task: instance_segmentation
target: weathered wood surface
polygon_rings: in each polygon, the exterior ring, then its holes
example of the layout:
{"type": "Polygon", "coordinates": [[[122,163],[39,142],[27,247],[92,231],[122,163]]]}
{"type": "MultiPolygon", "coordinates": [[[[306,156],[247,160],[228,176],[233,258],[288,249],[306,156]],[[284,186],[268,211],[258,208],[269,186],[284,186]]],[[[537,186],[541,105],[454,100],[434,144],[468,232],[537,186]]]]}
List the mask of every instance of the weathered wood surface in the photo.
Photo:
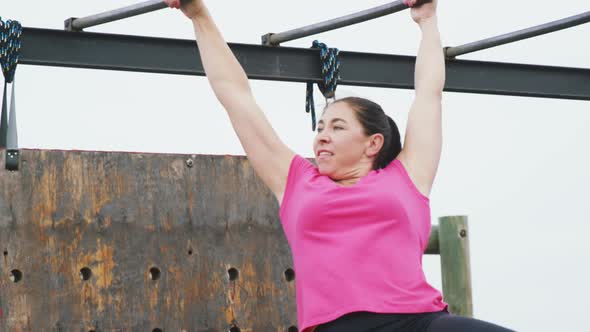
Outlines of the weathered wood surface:
{"type": "MultiPolygon", "coordinates": [[[[185,162],[191,156],[120,153],[22,150],[20,171],[10,172],[0,168],[0,248],[3,252],[0,265],[0,307],[2,311],[0,331],[87,331],[94,330],[151,331],[157,327],[171,331],[227,331],[233,323],[243,331],[285,331],[296,322],[294,283],[286,280],[284,273],[291,265],[290,252],[278,218],[277,201],[258,179],[244,157],[195,156],[191,168],[185,162]],[[15,283],[8,278],[12,270],[21,270],[22,280],[15,283]],[[80,270],[86,267],[93,273],[86,282],[80,278],[80,270]],[[237,280],[229,281],[228,270],[233,267],[240,271],[237,280]],[[151,280],[149,271],[154,266],[161,271],[159,280],[151,280]]],[[[4,165],[5,151],[0,151],[0,165],[4,165]]]]}

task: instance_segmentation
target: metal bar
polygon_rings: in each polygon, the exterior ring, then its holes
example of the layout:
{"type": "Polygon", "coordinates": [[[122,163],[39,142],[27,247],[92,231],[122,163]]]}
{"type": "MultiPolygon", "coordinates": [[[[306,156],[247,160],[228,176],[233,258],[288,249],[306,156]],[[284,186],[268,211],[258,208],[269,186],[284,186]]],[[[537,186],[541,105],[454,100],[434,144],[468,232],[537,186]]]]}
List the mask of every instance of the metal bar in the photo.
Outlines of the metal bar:
{"type": "Polygon", "coordinates": [[[588,12],[545,24],[509,33],[460,46],[447,48],[445,51],[447,57],[452,58],[461,55],[493,47],[513,42],[533,37],[553,32],[565,29],[590,22],[590,10],[588,12]]]}
{"type": "MultiPolygon", "coordinates": [[[[93,33],[73,33],[57,30],[24,28],[20,64],[115,70],[204,76],[196,41],[93,33]]],[[[445,91],[458,92],[586,100],[590,100],[590,69],[459,60],[447,61],[447,77],[445,91]]],[[[230,47],[244,68],[249,78],[276,81],[299,82],[322,82],[318,50],[304,48],[275,47],[229,43],[230,47]]],[[[414,89],[414,77],[415,57],[367,53],[341,52],[341,79],[339,83],[343,85],[410,89],[414,89]]]]}
{"type": "Polygon", "coordinates": [[[161,0],[150,0],[144,2],[113,10],[89,16],[81,18],[73,18],[69,24],[66,20],[66,26],[70,25],[72,30],[80,31],[85,28],[94,26],[142,14],[166,8],[168,7],[165,2],[161,0]]]}
{"type": "Polygon", "coordinates": [[[458,216],[454,217],[445,217],[439,218],[439,240],[442,280],[444,297],[449,306],[449,311],[454,314],[470,317],[474,316],[473,315],[471,271],[470,266],[468,221],[466,216],[458,216]]]}
{"type": "MultiPolygon", "coordinates": [[[[402,0],[398,0],[390,3],[352,14],[323,22],[275,34],[268,34],[261,37],[264,45],[278,45],[284,42],[289,41],[308,36],[356,24],[370,20],[402,11],[409,8],[402,0]]],[[[430,0],[418,2],[421,4],[432,1],[430,0]]]]}

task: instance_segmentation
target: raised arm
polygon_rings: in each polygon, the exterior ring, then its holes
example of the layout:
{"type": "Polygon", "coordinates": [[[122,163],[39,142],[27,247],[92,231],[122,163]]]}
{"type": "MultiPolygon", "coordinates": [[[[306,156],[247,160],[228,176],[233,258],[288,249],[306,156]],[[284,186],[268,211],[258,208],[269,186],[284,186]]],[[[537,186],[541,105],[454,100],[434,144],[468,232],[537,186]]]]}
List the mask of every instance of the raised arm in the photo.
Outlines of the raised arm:
{"type": "MultiPolygon", "coordinates": [[[[417,56],[415,72],[415,99],[409,113],[403,149],[398,158],[404,165],[413,181],[424,195],[429,196],[437,171],[442,149],[442,93],[445,81],[445,66],[444,57],[438,25],[436,12],[437,0],[433,0],[432,2],[412,9],[412,17],[419,26],[422,32],[422,38],[417,56]]],[[[415,4],[417,0],[407,0],[406,2],[410,7],[415,4]]]]}
{"type": "Polygon", "coordinates": [[[202,0],[182,1],[182,8],[179,0],[165,0],[170,7],[180,8],[187,17],[192,21],[201,58],[207,77],[215,94],[227,112],[233,127],[247,155],[248,159],[258,175],[275,195],[280,204],[282,199],[291,160],[295,154],[279,138],[264,114],[254,100],[246,74],[225,41],[202,0]]]}

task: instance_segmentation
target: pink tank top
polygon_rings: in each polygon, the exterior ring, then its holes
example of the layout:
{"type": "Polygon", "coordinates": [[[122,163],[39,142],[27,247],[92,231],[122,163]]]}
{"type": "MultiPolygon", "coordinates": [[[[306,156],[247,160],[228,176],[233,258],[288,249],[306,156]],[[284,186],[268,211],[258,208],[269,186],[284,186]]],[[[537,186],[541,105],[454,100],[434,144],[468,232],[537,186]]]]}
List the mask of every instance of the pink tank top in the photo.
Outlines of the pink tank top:
{"type": "Polygon", "coordinates": [[[386,168],[372,171],[353,185],[344,187],[334,182],[328,176],[320,175],[314,164],[296,154],[291,162],[285,191],[279,212],[282,225],[292,252],[296,277],[296,296],[299,331],[309,332],[312,327],[335,319],[345,314],[357,311],[366,311],[380,313],[412,313],[441,311],[447,306],[438,290],[429,285],[422,270],[422,255],[427,246],[431,224],[429,199],[418,191],[399,160],[394,160],[386,168]]]}

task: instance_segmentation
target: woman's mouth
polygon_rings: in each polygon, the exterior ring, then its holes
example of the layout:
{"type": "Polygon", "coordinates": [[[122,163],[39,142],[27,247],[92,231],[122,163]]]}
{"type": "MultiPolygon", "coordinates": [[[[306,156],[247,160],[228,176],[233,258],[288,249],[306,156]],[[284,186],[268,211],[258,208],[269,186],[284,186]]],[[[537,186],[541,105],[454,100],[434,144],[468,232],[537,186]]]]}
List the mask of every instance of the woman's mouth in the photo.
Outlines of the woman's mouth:
{"type": "Polygon", "coordinates": [[[320,159],[326,159],[331,157],[332,155],[333,157],[333,153],[325,150],[320,150],[319,152],[318,150],[317,158],[320,159]]]}

